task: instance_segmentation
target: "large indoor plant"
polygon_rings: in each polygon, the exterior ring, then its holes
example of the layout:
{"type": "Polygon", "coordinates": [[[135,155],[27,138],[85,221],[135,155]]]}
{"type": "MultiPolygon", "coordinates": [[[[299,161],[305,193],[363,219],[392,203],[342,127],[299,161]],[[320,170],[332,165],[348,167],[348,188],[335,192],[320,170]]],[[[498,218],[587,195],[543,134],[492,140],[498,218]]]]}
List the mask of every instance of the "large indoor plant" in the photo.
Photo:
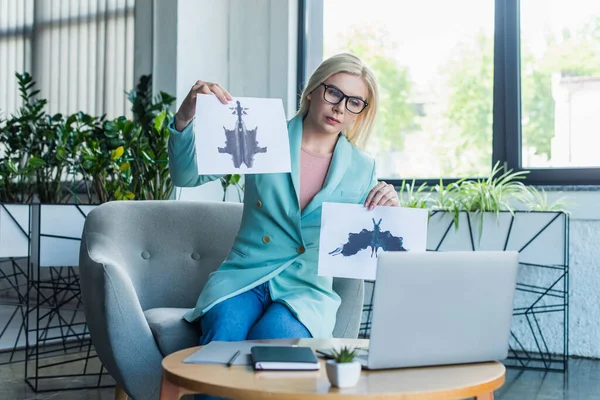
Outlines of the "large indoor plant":
{"type": "Polygon", "coordinates": [[[522,171],[504,170],[504,167],[496,163],[488,178],[474,179],[469,180],[464,178],[445,185],[442,179],[433,188],[424,183],[415,190],[414,180],[410,183],[402,181],[399,191],[400,206],[404,207],[419,208],[428,208],[431,212],[444,211],[452,214],[457,230],[459,225],[459,213],[464,212],[474,214],[479,218],[483,218],[483,213],[489,212],[497,215],[502,211],[513,212],[518,209],[529,211],[563,211],[566,203],[565,199],[559,199],[553,203],[549,203],[545,192],[532,186],[526,186],[524,181],[529,171],[522,171]]]}
{"type": "Polygon", "coordinates": [[[170,199],[173,191],[173,186],[170,180],[167,158],[168,131],[167,124],[172,114],[169,110],[175,99],[167,93],[162,92],[152,97],[152,81],[150,76],[142,76],[136,88],[127,95],[132,105],[132,120],[122,116],[108,120],[103,116],[93,116],[80,112],[69,115],[58,114],[48,115],[45,110],[47,102],[41,97],[30,74],[16,74],[22,105],[17,113],[0,122],[0,188],[0,201],[14,203],[79,203],[96,204],[112,200],[139,199],[170,199]]]}
{"type": "Polygon", "coordinates": [[[35,89],[35,83],[29,74],[16,74],[22,104],[16,114],[12,115],[4,121],[0,138],[0,145],[2,149],[2,156],[0,160],[0,171],[1,181],[0,198],[1,202],[20,203],[30,203],[34,201],[47,202],[51,201],[58,202],[64,198],[64,186],[63,179],[67,166],[60,158],[72,147],[73,141],[63,136],[60,127],[63,121],[63,116],[59,114],[53,116],[47,115],[44,109],[47,102],[37,97],[39,91],[35,89]]]}
{"type": "Polygon", "coordinates": [[[168,169],[168,156],[167,151],[169,132],[167,125],[172,115],[169,109],[175,99],[167,93],[162,92],[152,97],[152,81],[150,76],[142,76],[136,88],[127,95],[132,105],[132,119],[121,116],[112,120],[104,121],[93,130],[86,132],[86,138],[82,142],[82,156],[80,166],[88,192],[88,198],[95,196],[100,203],[112,200],[153,200],[170,199],[174,189],[168,169]]]}
{"type": "MultiPolygon", "coordinates": [[[[564,369],[568,352],[568,325],[569,215],[563,209],[568,204],[564,198],[550,203],[545,191],[526,185],[527,172],[507,170],[496,164],[492,170],[489,178],[475,179],[464,179],[446,184],[441,179],[439,184],[432,187],[404,183],[399,194],[402,206],[426,208],[430,210],[427,237],[427,250],[432,251],[502,251],[507,250],[518,251],[520,265],[515,300],[511,339],[511,351],[509,364],[527,367],[564,369]]],[[[366,287],[366,299],[370,299],[370,288],[366,287]]]]}
{"type": "MultiPolygon", "coordinates": [[[[80,315],[76,318],[80,305],[78,266],[81,233],[86,216],[97,204],[113,200],[148,199],[169,199],[173,190],[168,170],[167,151],[169,107],[174,101],[173,97],[163,93],[153,99],[150,76],[142,77],[137,87],[129,93],[133,118],[119,117],[112,119],[79,112],[69,115],[58,114],[49,115],[46,110],[47,103],[40,94],[30,74],[17,74],[22,104],[16,112],[0,120],[0,257],[24,257],[17,266],[22,265],[24,283],[20,276],[15,285],[27,291],[17,295],[20,301],[27,296],[31,299],[24,304],[28,309],[22,314],[38,318],[30,327],[41,326],[41,330],[34,332],[24,324],[24,336],[36,336],[36,340],[28,342],[27,354],[37,354],[37,345],[44,345],[44,337],[51,336],[65,340],[84,340],[86,328],[80,315]],[[48,298],[52,300],[52,312],[35,313],[36,308],[48,302],[48,298]],[[20,234],[24,237],[22,245],[16,246],[15,239],[20,234]],[[14,230],[5,234],[2,228],[8,224],[14,230]]],[[[17,280],[13,267],[11,272],[1,271],[3,279],[17,280]]]]}
{"type": "Polygon", "coordinates": [[[171,199],[174,188],[168,167],[168,145],[169,131],[167,124],[174,114],[169,110],[175,101],[174,97],[164,92],[153,96],[151,75],[141,77],[136,89],[130,92],[128,98],[132,105],[133,120],[129,122],[119,118],[119,123],[124,124],[123,135],[126,145],[126,158],[131,164],[131,171],[132,177],[130,189],[135,199],[146,200],[152,200],[171,199]]]}

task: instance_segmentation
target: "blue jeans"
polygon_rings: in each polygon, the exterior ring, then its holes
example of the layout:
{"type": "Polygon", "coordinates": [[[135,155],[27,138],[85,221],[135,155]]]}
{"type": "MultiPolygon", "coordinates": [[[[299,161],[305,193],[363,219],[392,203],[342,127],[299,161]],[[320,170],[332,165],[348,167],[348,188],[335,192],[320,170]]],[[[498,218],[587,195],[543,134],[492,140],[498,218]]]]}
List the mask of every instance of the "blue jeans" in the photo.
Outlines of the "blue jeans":
{"type": "MultiPolygon", "coordinates": [[[[201,333],[199,344],[204,345],[212,341],[235,341],[265,339],[294,338],[312,338],[311,334],[303,324],[299,321],[295,317],[285,305],[272,301],[268,281],[248,291],[226,300],[216,305],[200,318],[201,333]]],[[[217,397],[205,395],[195,395],[196,400],[221,399],[217,397]]]]}

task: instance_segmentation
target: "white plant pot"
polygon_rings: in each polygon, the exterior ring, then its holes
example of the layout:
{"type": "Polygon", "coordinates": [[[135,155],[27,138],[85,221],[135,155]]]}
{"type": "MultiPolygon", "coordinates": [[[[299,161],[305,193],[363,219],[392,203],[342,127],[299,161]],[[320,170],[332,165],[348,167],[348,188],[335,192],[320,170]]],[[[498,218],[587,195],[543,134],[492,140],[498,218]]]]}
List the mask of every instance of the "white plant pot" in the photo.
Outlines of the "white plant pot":
{"type": "Polygon", "coordinates": [[[348,363],[336,363],[335,360],[328,360],[326,363],[326,372],[331,385],[335,387],[342,388],[352,387],[356,385],[360,377],[361,371],[361,365],[359,362],[355,361],[348,363]]]}
{"type": "MultiPolygon", "coordinates": [[[[534,305],[545,307],[554,304],[560,303],[562,299],[552,297],[553,293],[542,295],[542,288],[552,288],[556,290],[563,290],[564,279],[560,278],[563,273],[562,267],[568,266],[569,244],[568,239],[569,223],[567,214],[556,212],[533,212],[515,211],[514,216],[507,212],[501,212],[498,217],[495,213],[471,214],[462,211],[459,216],[459,230],[455,229],[452,213],[438,212],[430,217],[428,228],[428,239],[427,248],[431,250],[448,251],[508,250],[519,251],[518,291],[515,297],[514,308],[524,310],[534,305]],[[543,268],[539,266],[550,266],[554,268],[543,268]]],[[[535,317],[528,313],[520,312],[512,318],[510,345],[513,349],[535,352],[547,352],[555,354],[563,354],[567,351],[563,337],[564,325],[567,316],[561,312],[538,313],[535,317]]],[[[365,293],[365,298],[370,298],[370,293],[365,293]]]]}

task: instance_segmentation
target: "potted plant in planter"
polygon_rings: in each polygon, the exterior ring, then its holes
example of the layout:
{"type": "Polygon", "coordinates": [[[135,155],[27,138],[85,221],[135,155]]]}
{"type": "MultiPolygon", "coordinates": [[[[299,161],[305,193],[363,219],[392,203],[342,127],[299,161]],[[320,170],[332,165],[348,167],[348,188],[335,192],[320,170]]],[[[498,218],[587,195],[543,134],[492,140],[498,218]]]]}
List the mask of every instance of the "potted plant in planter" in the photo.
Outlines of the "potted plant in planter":
{"type": "MultiPolygon", "coordinates": [[[[36,138],[43,136],[54,122],[51,118],[47,117],[43,110],[46,104],[45,100],[36,98],[35,84],[30,75],[26,74],[16,74],[22,104],[16,113],[11,115],[5,120],[0,121],[0,258],[20,258],[29,256],[29,247],[30,203],[36,199],[35,185],[38,181],[37,170],[44,162],[33,154],[40,148],[40,141],[36,138]]],[[[22,269],[26,269],[26,262],[22,269]]]]}
{"type": "Polygon", "coordinates": [[[360,377],[361,369],[361,364],[355,360],[357,350],[351,347],[344,346],[338,350],[333,349],[332,353],[333,359],[326,361],[326,372],[329,380],[332,386],[340,388],[352,387],[356,385],[360,377]]]}
{"type": "Polygon", "coordinates": [[[151,75],[144,75],[140,79],[135,89],[129,93],[128,98],[132,105],[133,120],[129,121],[122,117],[118,121],[119,129],[125,142],[125,160],[131,163],[131,170],[123,169],[127,175],[131,175],[130,190],[134,195],[131,199],[142,200],[162,200],[171,199],[174,188],[168,167],[168,142],[169,134],[168,123],[174,114],[170,110],[176,98],[163,91],[153,97],[152,80],[151,75]]]}
{"type": "MultiPolygon", "coordinates": [[[[527,172],[506,170],[496,163],[488,178],[472,180],[464,179],[445,185],[443,181],[433,187],[402,184],[399,195],[401,207],[429,208],[427,247],[428,251],[474,251],[487,250],[502,251],[507,250],[518,251],[520,264],[514,308],[508,365],[519,365],[528,368],[544,368],[564,370],[568,353],[569,243],[569,214],[563,211],[565,200],[561,199],[551,204],[544,191],[525,185],[527,172]]],[[[372,302],[372,285],[365,287],[365,319],[370,317],[369,307],[372,302]]],[[[368,337],[368,331],[364,330],[359,337],[368,337]]]]}

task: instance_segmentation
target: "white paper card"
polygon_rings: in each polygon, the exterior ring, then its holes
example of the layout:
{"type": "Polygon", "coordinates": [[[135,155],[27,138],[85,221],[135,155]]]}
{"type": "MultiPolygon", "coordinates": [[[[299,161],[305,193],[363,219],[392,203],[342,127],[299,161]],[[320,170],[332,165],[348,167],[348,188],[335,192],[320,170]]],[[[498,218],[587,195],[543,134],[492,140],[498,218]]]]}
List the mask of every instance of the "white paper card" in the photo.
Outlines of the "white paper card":
{"type": "Polygon", "coordinates": [[[198,94],[194,129],[198,171],[198,175],[282,173],[291,171],[289,139],[282,99],[236,97],[225,106],[215,96],[198,94]]]}
{"type": "Polygon", "coordinates": [[[371,212],[361,204],[329,203],[325,201],[322,205],[322,215],[318,267],[318,275],[323,276],[341,277],[372,280],[376,279],[377,255],[384,251],[426,251],[428,215],[428,211],[423,209],[395,207],[377,207],[371,212]]]}
{"type": "Polygon", "coordinates": [[[232,365],[252,365],[251,352],[251,348],[254,346],[277,346],[282,344],[272,344],[244,341],[236,342],[212,341],[183,360],[184,363],[201,364],[226,364],[230,361],[237,351],[241,352],[234,360],[232,365]]]}

